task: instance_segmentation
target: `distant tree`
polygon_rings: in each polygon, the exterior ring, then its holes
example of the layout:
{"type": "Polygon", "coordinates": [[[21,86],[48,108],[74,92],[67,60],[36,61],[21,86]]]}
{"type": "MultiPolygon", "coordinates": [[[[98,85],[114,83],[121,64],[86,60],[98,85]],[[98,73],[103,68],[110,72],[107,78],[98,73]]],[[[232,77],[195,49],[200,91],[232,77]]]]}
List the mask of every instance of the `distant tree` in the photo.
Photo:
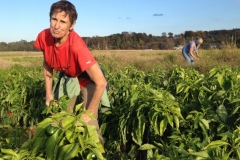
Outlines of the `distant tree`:
{"type": "Polygon", "coordinates": [[[108,38],[105,37],[103,40],[103,44],[102,49],[104,50],[108,50],[108,38]]]}
{"type": "MultiPolygon", "coordinates": [[[[210,48],[211,44],[213,44],[219,47],[223,43],[227,42],[230,43],[234,43],[240,49],[240,29],[238,28],[231,30],[224,30],[202,31],[186,31],[178,35],[173,36],[172,32],[168,32],[168,38],[166,32],[162,32],[162,36],[155,36],[151,34],[147,35],[146,33],[124,32],[115,34],[108,36],[102,37],[98,36],[88,37],[82,37],[88,47],[93,50],[97,50],[120,49],[171,49],[177,45],[184,45],[190,40],[194,40],[197,36],[204,39],[204,43],[203,43],[201,48],[206,49],[210,48]]],[[[21,39],[20,41],[7,43],[3,42],[0,42],[0,51],[38,51],[34,46],[34,41],[27,42],[26,40],[21,39]]]]}
{"type": "Polygon", "coordinates": [[[167,36],[166,32],[163,32],[162,35],[162,37],[166,37],[167,36]]]}
{"type": "Polygon", "coordinates": [[[138,41],[143,40],[145,42],[146,42],[147,36],[147,34],[145,33],[138,33],[137,36],[138,41]]]}
{"type": "Polygon", "coordinates": [[[202,31],[197,31],[196,34],[197,37],[200,37],[204,39],[205,37],[206,39],[206,33],[202,31]]]}
{"type": "Polygon", "coordinates": [[[195,35],[196,34],[192,31],[185,31],[184,36],[186,39],[194,39],[195,35]]]}
{"type": "Polygon", "coordinates": [[[0,51],[7,51],[7,43],[3,42],[0,42],[0,51]]]}
{"type": "Polygon", "coordinates": [[[145,42],[141,39],[139,39],[139,43],[140,49],[144,49],[145,47],[145,42]]]}
{"type": "Polygon", "coordinates": [[[173,38],[173,33],[171,32],[169,32],[168,35],[169,38],[173,38]]]}
{"type": "Polygon", "coordinates": [[[160,42],[159,45],[159,49],[164,50],[168,49],[167,48],[167,46],[165,42],[160,42]]]}

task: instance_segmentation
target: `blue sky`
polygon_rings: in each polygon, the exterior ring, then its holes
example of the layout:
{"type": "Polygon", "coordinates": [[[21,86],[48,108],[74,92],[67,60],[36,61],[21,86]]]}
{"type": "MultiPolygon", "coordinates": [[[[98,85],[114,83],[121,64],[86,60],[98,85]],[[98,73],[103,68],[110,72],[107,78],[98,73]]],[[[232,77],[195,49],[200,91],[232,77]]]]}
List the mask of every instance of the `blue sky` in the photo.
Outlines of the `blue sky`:
{"type": "MultiPolygon", "coordinates": [[[[240,0],[200,0],[196,1],[188,0],[68,0],[74,4],[78,12],[78,17],[75,29],[81,37],[103,36],[107,36],[112,34],[121,33],[125,31],[131,32],[151,34],[155,36],[161,36],[163,32],[172,32],[174,35],[183,33],[188,30],[195,31],[205,31],[240,28],[240,0]]],[[[42,30],[49,27],[49,13],[50,7],[56,0],[2,0],[0,4],[0,18],[1,22],[0,33],[0,42],[11,42],[20,41],[21,39],[29,41],[35,40],[38,33],[42,30]]]]}

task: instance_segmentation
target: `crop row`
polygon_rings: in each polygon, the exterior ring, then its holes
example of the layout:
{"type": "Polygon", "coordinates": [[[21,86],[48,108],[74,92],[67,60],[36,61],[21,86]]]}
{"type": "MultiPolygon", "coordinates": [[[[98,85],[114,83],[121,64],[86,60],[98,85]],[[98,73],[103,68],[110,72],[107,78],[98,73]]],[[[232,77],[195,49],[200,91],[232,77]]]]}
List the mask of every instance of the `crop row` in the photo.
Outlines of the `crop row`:
{"type": "MultiPolygon", "coordinates": [[[[146,73],[138,70],[130,66],[121,71],[112,73],[103,65],[110,88],[108,94],[110,99],[111,107],[107,108],[103,106],[99,107],[100,112],[99,119],[105,143],[104,147],[106,159],[201,159],[240,159],[240,129],[238,125],[240,121],[240,92],[238,88],[240,87],[240,73],[237,69],[226,67],[215,67],[206,75],[200,74],[194,69],[184,69],[180,67],[175,67],[167,73],[160,70],[156,70],[151,73],[146,73]]],[[[44,86],[41,67],[31,68],[16,66],[10,69],[1,71],[0,78],[1,83],[0,89],[1,109],[1,128],[5,131],[0,133],[0,148],[4,148],[0,154],[0,157],[10,158],[13,157],[26,157],[48,159],[48,157],[58,157],[64,153],[67,158],[80,158],[84,159],[84,154],[87,150],[91,150],[90,155],[94,155],[101,159],[103,150],[94,137],[94,131],[90,129],[81,120],[79,116],[79,103],[75,112],[70,115],[64,112],[64,106],[68,99],[63,99],[59,102],[63,107],[58,118],[63,117],[57,120],[53,116],[49,116],[41,113],[44,109],[44,86]],[[37,127],[36,133],[43,133],[43,128],[38,126],[44,125],[47,119],[52,119],[47,123],[53,124],[52,120],[55,119],[54,124],[60,130],[55,134],[60,134],[63,139],[58,139],[58,143],[52,148],[57,152],[49,153],[43,146],[48,146],[47,139],[40,150],[30,146],[36,144],[34,139],[47,137],[43,134],[36,134],[33,136],[27,132],[27,138],[20,139],[26,133],[26,129],[37,127]],[[69,127],[62,127],[61,120],[67,116],[73,117],[69,127]],[[78,137],[79,132],[75,131],[83,126],[85,138],[78,137]],[[71,150],[71,154],[67,154],[67,150],[71,150]],[[83,123],[79,126],[79,122],[83,123]]]]}

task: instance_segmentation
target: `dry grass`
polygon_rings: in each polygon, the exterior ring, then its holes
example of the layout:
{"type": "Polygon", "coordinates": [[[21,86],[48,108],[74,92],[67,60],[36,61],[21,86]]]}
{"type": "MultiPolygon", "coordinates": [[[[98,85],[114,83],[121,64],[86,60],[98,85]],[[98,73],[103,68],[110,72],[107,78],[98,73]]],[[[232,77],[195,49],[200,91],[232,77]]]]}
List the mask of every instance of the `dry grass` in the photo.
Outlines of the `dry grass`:
{"type": "Polygon", "coordinates": [[[26,61],[20,61],[22,62],[14,61],[14,59],[18,58],[16,59],[21,59],[27,57],[42,57],[42,53],[40,52],[0,52],[0,68],[7,68],[11,67],[16,64],[19,64],[25,66],[31,66],[38,65],[42,63],[42,61],[38,63],[34,63],[34,64],[30,62],[26,61]]]}
{"type": "MultiPolygon", "coordinates": [[[[130,65],[144,71],[150,72],[156,69],[161,69],[165,71],[169,70],[175,66],[180,66],[184,68],[189,67],[183,57],[182,58],[181,50],[93,50],[91,52],[101,65],[107,67],[113,72],[118,70],[130,65]]],[[[233,67],[240,68],[240,50],[235,47],[230,47],[220,50],[199,50],[200,59],[196,60],[193,67],[201,73],[207,73],[212,67],[217,66],[229,66],[233,67]]],[[[38,57],[42,57],[42,52],[0,52],[0,68],[5,68],[10,67],[15,64],[20,64],[26,66],[42,65],[42,59],[38,57]],[[39,58],[37,60],[32,58],[29,57],[39,58]],[[15,59],[19,59],[19,61],[15,59]]]]}
{"type": "Polygon", "coordinates": [[[15,52],[17,51],[13,52],[0,52],[0,56],[1,58],[4,57],[21,57],[19,58],[24,57],[42,57],[42,52],[33,52],[19,51],[15,52]]]}
{"type": "Polygon", "coordinates": [[[114,71],[120,69],[122,69],[129,65],[135,66],[139,69],[146,71],[147,70],[151,70],[157,68],[165,69],[174,66],[172,65],[177,65],[182,63],[185,61],[184,60],[181,54],[181,51],[171,50],[122,50],[114,51],[116,50],[108,51],[104,51],[98,50],[100,51],[92,51],[92,52],[96,58],[100,63],[107,64],[107,66],[111,68],[110,69],[114,71]]]}

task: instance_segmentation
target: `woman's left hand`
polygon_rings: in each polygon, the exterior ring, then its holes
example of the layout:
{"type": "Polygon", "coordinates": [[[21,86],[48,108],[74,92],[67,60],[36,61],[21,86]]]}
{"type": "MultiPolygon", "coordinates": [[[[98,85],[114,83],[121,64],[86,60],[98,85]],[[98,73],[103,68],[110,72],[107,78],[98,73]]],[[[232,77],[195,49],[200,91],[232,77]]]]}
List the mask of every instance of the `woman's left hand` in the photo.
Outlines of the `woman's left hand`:
{"type": "Polygon", "coordinates": [[[89,114],[83,114],[82,117],[86,123],[90,121],[92,119],[87,115],[89,114]]]}

